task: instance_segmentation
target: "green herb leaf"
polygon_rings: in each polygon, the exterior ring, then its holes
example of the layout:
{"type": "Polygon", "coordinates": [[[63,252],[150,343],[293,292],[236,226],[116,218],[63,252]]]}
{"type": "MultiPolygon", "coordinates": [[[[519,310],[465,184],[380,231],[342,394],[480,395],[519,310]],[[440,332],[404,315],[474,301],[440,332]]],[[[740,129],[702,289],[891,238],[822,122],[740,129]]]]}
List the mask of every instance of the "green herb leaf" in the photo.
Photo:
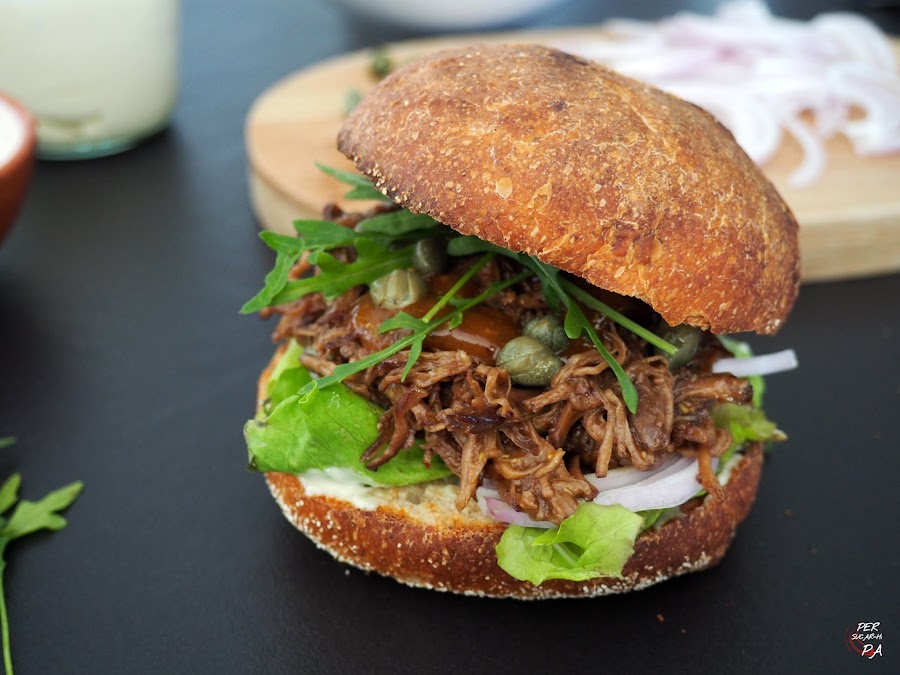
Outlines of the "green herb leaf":
{"type": "Polygon", "coordinates": [[[548,530],[511,525],[506,529],[496,549],[499,566],[515,578],[538,585],[549,579],[563,579],[579,581],[600,577],[621,577],[623,567],[633,552],[634,542],[644,523],[644,518],[619,505],[607,506],[582,501],[574,514],[562,522],[558,528],[548,530]]]}
{"type": "MultiPolygon", "coordinates": [[[[299,238],[283,237],[288,240],[292,239],[301,250],[311,251],[328,250],[340,247],[353,245],[359,234],[352,229],[330,221],[314,219],[294,220],[292,224],[299,238]]],[[[275,235],[281,237],[284,235],[275,235]]]]}
{"type": "MultiPolygon", "coordinates": [[[[11,653],[8,616],[3,585],[3,572],[6,566],[3,556],[9,543],[14,540],[42,529],[58,530],[63,528],[68,522],[58,513],[72,504],[84,487],[81,482],[76,482],[51,492],[37,502],[23,500],[19,502],[9,519],[4,521],[0,529],[0,630],[2,637],[5,672],[9,675],[13,673],[11,653]]],[[[0,512],[5,511],[15,503],[20,480],[19,474],[13,474],[0,488],[0,512]]]]}
{"type": "MultiPolygon", "coordinates": [[[[477,252],[489,251],[511,257],[530,270],[540,279],[546,302],[552,311],[559,313],[565,308],[566,315],[563,325],[569,338],[575,339],[585,334],[606,360],[618,380],[626,407],[633,413],[636,411],[638,402],[637,390],[622,368],[603,344],[592,325],[576,302],[570,291],[574,289],[584,296],[593,298],[562,278],[560,270],[533,257],[507,250],[474,237],[453,238],[448,245],[448,254],[453,255],[467,255],[477,252]]],[[[614,322],[618,319],[626,321],[628,330],[638,328],[640,336],[645,338],[649,335],[654,338],[654,344],[659,343],[667,349],[674,349],[672,346],[597,300],[597,305],[601,305],[615,316],[609,316],[614,322]]]]}
{"type": "Polygon", "coordinates": [[[356,232],[371,234],[384,234],[396,237],[415,233],[419,238],[430,231],[438,231],[442,233],[446,231],[445,227],[426,214],[414,214],[405,209],[392,211],[376,215],[362,220],[357,224],[356,232]]]}
{"type": "Polygon", "coordinates": [[[66,520],[56,512],[63,510],[73,503],[83,489],[83,483],[75,482],[48,494],[38,502],[23,500],[19,502],[9,519],[0,532],[0,536],[9,540],[13,540],[41,529],[59,530],[66,525],[66,520]]]}
{"type": "Polygon", "coordinates": [[[284,288],[288,281],[291,269],[300,257],[303,251],[298,240],[271,232],[261,232],[260,237],[264,242],[277,251],[274,268],[266,275],[265,284],[259,292],[247,301],[241,309],[241,314],[251,314],[271,305],[273,300],[284,288]],[[287,244],[296,242],[297,246],[292,248],[287,244]]]}
{"type": "MultiPolygon", "coordinates": [[[[18,490],[21,482],[21,478],[19,474],[13,474],[5,481],[0,489],[0,514],[4,513],[15,504],[18,499],[18,490]]],[[[7,522],[5,518],[0,517],[0,530],[4,527],[7,522]]]]}
{"type": "MultiPolygon", "coordinates": [[[[315,388],[325,388],[356,373],[361,372],[412,345],[421,341],[438,327],[447,322],[451,326],[459,325],[463,313],[504,289],[517,283],[531,275],[527,271],[506,280],[493,283],[477,296],[465,299],[460,303],[455,311],[429,320],[411,334],[401,338],[391,345],[360,360],[339,365],[334,368],[331,374],[313,381],[301,390],[301,395],[315,388]]],[[[441,307],[440,302],[451,293],[456,284],[425,316],[433,315],[435,308],[441,307]]],[[[410,366],[408,361],[403,373],[408,373],[410,366]]],[[[390,322],[394,318],[386,320],[390,322]]]]}
{"type": "Polygon", "coordinates": [[[446,228],[439,225],[428,216],[417,216],[405,211],[397,211],[361,221],[359,232],[330,221],[310,219],[296,220],[293,224],[299,237],[291,237],[266,231],[260,235],[264,242],[277,252],[275,266],[266,277],[263,289],[242,307],[241,313],[253,313],[265,307],[286,303],[313,292],[323,292],[329,299],[337,296],[359,284],[367,284],[382,275],[394,270],[412,266],[412,244],[397,250],[395,244],[406,241],[412,236],[420,237],[433,232],[444,232],[446,228]],[[322,274],[297,280],[289,280],[290,270],[303,253],[308,253],[310,262],[319,266],[322,274]],[[353,246],[358,254],[356,260],[347,264],[341,263],[326,252],[332,249],[353,246]]]}
{"type": "MultiPolygon", "coordinates": [[[[422,449],[418,444],[402,452],[375,472],[367,470],[360,461],[360,456],[377,437],[379,419],[383,411],[341,384],[336,384],[326,389],[314,388],[300,395],[296,391],[277,402],[271,413],[250,421],[245,426],[244,432],[250,455],[250,466],[260,471],[272,471],[299,474],[312,469],[344,468],[354,472],[365,485],[405,485],[434,480],[450,475],[449,469],[435,456],[431,468],[424,466],[422,449]]],[[[310,376],[296,361],[296,352],[286,352],[275,367],[269,391],[284,393],[295,379],[294,374],[299,370],[310,376]]]]}
{"type": "Polygon", "coordinates": [[[568,280],[562,280],[562,284],[566,291],[583,304],[597,311],[624,328],[670,355],[675,354],[678,348],[620,313],[599,300],[568,280]]]}
{"type": "Polygon", "coordinates": [[[472,255],[479,253],[492,253],[518,259],[519,255],[508,249],[503,248],[474,236],[456,236],[449,241],[447,247],[447,251],[449,255],[458,257],[472,255]]]}
{"type": "Polygon", "coordinates": [[[388,250],[361,239],[356,241],[357,259],[349,263],[342,263],[328,253],[323,252],[316,254],[315,261],[319,268],[320,273],[314,276],[287,282],[282,290],[272,298],[270,304],[278,305],[293,301],[310,293],[321,292],[328,299],[336,298],[356,286],[370,283],[376,279],[394,270],[411,267],[413,263],[412,246],[397,250],[388,250]]]}
{"type": "Polygon", "coordinates": [[[340,170],[324,165],[320,163],[316,163],[317,168],[327,175],[331,176],[344,183],[354,188],[343,196],[348,199],[361,200],[373,200],[386,201],[389,199],[374,187],[368,179],[356,172],[340,170]]]}
{"type": "Polygon", "coordinates": [[[428,323],[422,319],[401,311],[381,323],[378,329],[379,333],[385,333],[393,330],[404,329],[415,331],[425,331],[428,327],[428,323]]]}
{"type": "Polygon", "coordinates": [[[548,292],[565,306],[564,328],[569,338],[575,339],[585,334],[608,364],[615,375],[622,391],[623,399],[629,411],[633,413],[637,410],[638,398],[637,390],[621,366],[615,359],[602,342],[593,326],[574,299],[566,292],[557,269],[539,261],[535,261],[535,268],[545,289],[545,294],[548,292]]]}
{"type": "Polygon", "coordinates": [[[0,437],[0,449],[8,447],[14,444],[16,441],[15,437],[0,437]]]}

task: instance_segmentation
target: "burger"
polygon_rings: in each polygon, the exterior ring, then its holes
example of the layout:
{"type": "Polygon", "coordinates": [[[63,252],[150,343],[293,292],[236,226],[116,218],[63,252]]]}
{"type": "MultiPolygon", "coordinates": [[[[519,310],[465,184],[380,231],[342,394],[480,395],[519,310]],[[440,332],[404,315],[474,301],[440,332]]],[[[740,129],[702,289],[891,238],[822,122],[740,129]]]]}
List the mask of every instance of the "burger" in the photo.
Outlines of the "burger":
{"type": "Polygon", "coordinates": [[[376,205],[356,212],[326,205],[322,219],[295,221],[296,236],[261,234],[278,256],[264,287],[243,309],[277,317],[277,352],[260,379],[257,416],[244,427],[252,468],[263,474],[284,515],[316,544],[343,562],[417,586],[458,593],[527,599],[594,596],[633,590],[719,563],[754,500],[763,461],[763,443],[785,437],[761,410],[763,371],[780,368],[779,359],[747,358],[746,346],[725,333],[775,333],[789,313],[799,288],[797,222],[774,188],[716,120],[694,105],[567,53],[541,46],[479,46],[439,52],[401,68],[379,83],[346,118],[337,143],[360,173],[321,168],[351,187],[347,198],[377,199],[376,205]]]}

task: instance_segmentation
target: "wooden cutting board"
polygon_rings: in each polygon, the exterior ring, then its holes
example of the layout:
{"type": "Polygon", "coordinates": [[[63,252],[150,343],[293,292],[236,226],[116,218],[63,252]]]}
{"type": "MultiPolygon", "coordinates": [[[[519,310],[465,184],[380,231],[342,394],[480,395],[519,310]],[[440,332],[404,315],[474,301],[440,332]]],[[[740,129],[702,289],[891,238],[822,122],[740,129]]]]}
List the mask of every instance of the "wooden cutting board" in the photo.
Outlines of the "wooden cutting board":
{"type": "MultiPolygon", "coordinates": [[[[275,84],[256,100],[245,123],[251,205],[264,228],[292,234],[291,221],[299,217],[318,217],[325,202],[334,202],[359,210],[359,201],[347,206],[341,198],[347,188],[318,171],[314,162],[351,170],[353,165],[336,150],[335,143],[350,91],[364,92],[376,83],[370,72],[371,52],[367,50],[341,55],[300,71],[275,84]]],[[[840,279],[900,271],[900,154],[882,157],[859,158],[844,137],[829,142],[827,172],[813,185],[799,190],[788,185],[788,177],[801,159],[800,147],[788,136],[781,149],[764,169],[794,211],[801,226],[802,275],[805,281],[840,279]]],[[[588,28],[425,39],[387,45],[388,53],[396,63],[419,57],[437,49],[476,42],[540,42],[551,43],[601,38],[601,28],[588,28]]],[[[900,41],[894,46],[900,60],[900,41]]]]}

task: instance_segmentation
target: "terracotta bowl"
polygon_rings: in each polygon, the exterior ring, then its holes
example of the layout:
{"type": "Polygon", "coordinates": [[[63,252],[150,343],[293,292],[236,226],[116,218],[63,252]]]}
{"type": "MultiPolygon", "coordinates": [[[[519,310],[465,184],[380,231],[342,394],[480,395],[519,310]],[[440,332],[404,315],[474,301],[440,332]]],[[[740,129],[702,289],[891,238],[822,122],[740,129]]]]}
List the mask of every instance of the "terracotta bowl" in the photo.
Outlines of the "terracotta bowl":
{"type": "Polygon", "coordinates": [[[23,201],[31,178],[35,155],[36,138],[34,118],[22,105],[0,91],[0,243],[12,225],[23,201]]]}

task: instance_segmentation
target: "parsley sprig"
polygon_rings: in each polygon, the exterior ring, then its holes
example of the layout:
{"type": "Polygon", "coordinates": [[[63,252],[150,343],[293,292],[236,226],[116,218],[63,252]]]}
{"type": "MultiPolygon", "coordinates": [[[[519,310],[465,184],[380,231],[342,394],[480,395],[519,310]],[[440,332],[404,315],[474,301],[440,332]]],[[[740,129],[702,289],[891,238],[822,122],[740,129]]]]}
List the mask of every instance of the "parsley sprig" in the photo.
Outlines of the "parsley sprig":
{"type": "Polygon", "coordinates": [[[0,515],[15,506],[9,518],[0,516],[0,629],[2,637],[4,663],[6,675],[13,675],[8,617],[3,586],[3,574],[6,564],[4,557],[6,549],[10,542],[43,529],[55,531],[65,528],[67,521],[59,513],[71,505],[83,489],[82,482],[75,482],[51,492],[37,502],[26,500],[19,501],[18,494],[21,478],[19,474],[13,474],[0,487],[0,515]]]}

